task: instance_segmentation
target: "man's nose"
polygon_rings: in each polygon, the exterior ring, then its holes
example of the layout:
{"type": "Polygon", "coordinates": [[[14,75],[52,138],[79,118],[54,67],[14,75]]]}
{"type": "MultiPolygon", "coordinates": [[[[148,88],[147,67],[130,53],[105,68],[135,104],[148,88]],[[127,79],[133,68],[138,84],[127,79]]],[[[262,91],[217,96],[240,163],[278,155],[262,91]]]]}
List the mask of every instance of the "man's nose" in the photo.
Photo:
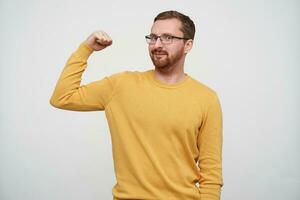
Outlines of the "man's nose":
{"type": "Polygon", "coordinates": [[[154,44],[154,47],[158,48],[156,47],[161,47],[162,45],[161,39],[162,38],[158,37],[154,44]]]}

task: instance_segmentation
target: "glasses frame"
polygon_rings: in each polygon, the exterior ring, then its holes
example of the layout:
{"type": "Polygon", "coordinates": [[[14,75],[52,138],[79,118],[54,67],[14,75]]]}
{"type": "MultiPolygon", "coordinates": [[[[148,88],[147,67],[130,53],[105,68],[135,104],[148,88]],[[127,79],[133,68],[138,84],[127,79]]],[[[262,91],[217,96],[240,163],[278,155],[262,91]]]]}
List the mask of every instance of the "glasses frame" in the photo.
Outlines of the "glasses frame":
{"type": "Polygon", "coordinates": [[[155,44],[157,42],[158,38],[159,38],[162,44],[169,44],[173,43],[173,39],[177,39],[188,40],[191,38],[180,37],[167,34],[164,34],[159,36],[152,34],[148,35],[146,35],[145,38],[147,43],[150,44],[155,44]],[[169,42],[167,42],[160,37],[165,36],[171,37],[171,41],[169,42]],[[151,36],[155,36],[156,38],[155,42],[151,42],[151,36]]]}

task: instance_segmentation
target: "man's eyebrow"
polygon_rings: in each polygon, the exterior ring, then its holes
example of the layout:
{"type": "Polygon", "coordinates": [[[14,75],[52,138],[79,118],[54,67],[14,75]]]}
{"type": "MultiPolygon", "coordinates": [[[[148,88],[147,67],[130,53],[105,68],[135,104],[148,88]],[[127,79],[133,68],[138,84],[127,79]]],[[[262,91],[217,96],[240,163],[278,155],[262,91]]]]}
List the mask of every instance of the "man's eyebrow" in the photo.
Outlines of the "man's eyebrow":
{"type": "MultiPolygon", "coordinates": [[[[163,33],[160,35],[174,35],[171,33],[163,33]]],[[[152,35],[158,36],[158,34],[152,33],[149,34],[152,35]]]]}

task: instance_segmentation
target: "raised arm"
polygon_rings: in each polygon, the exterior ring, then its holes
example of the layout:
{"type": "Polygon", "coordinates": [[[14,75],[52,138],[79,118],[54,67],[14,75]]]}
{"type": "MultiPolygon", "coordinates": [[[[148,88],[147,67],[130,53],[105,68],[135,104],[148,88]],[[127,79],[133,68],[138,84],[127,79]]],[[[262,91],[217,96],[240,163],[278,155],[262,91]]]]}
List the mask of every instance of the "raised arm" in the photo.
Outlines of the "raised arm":
{"type": "Polygon", "coordinates": [[[85,111],[104,110],[106,105],[109,101],[113,93],[116,84],[119,78],[122,73],[118,73],[113,75],[91,83],[84,85],[80,86],[81,80],[82,75],[85,70],[87,66],[87,61],[89,57],[94,51],[98,51],[102,50],[108,46],[112,44],[112,40],[105,32],[101,31],[96,31],[89,36],[86,41],[82,42],[76,51],[71,55],[66,64],[58,80],[50,101],[51,105],[57,108],[68,110],[81,111],[85,111]]]}
{"type": "Polygon", "coordinates": [[[223,186],[222,169],[222,143],[223,139],[222,132],[222,113],[220,104],[217,95],[215,94],[210,101],[210,103],[207,109],[205,117],[204,117],[202,126],[199,131],[198,144],[199,149],[200,153],[199,157],[200,179],[200,186],[201,200],[220,200],[221,187],[223,186]]]}

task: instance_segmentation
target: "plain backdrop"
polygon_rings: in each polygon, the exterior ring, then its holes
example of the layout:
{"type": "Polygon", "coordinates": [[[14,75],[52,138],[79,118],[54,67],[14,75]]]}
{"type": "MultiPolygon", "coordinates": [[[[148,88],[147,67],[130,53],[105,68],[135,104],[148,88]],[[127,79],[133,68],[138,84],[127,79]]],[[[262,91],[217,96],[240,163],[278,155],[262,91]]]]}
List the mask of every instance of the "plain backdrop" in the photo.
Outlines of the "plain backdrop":
{"type": "Polygon", "coordinates": [[[49,101],[59,76],[69,56],[94,30],[105,30],[113,39],[113,45],[101,52],[94,53],[89,59],[88,68],[83,75],[82,85],[124,70],[141,71],[153,68],[148,52],[144,36],[149,33],[153,19],[160,11],[175,9],[193,18],[197,30],[193,49],[186,58],[185,72],[217,91],[222,104],[224,119],[223,167],[224,184],[222,191],[222,200],[300,200],[300,150],[299,146],[300,120],[299,65],[300,39],[300,2],[296,0],[243,0],[153,1],[112,1],[90,0],[82,1],[60,0],[43,1],[33,0],[22,1],[12,0],[0,0],[0,87],[1,91],[0,104],[0,200],[112,200],[111,190],[115,183],[110,135],[104,112],[79,112],[59,110],[50,105],[49,101]]]}

